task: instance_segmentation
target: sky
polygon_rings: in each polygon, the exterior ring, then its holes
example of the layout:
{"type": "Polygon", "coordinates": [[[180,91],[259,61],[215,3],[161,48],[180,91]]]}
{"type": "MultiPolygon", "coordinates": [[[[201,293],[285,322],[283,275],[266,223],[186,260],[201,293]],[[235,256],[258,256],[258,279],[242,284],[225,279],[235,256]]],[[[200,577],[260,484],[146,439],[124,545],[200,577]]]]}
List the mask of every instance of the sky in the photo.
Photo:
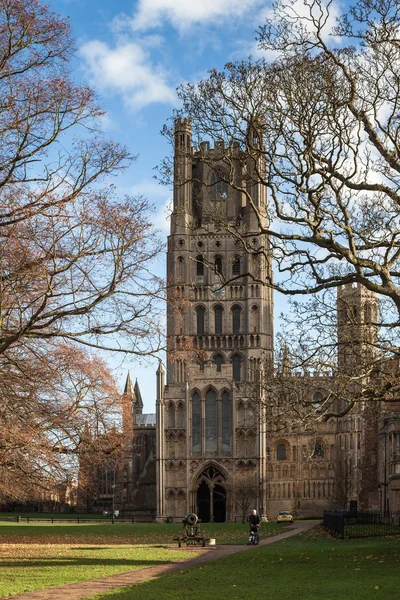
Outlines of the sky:
{"type": "MultiPolygon", "coordinates": [[[[49,0],[50,8],[55,12],[70,19],[76,41],[77,53],[73,66],[73,79],[87,83],[96,90],[101,105],[107,112],[104,121],[104,131],[115,140],[127,146],[138,159],[127,172],[118,178],[117,186],[121,193],[143,194],[157,207],[156,224],[166,239],[169,230],[168,205],[173,193],[169,189],[159,185],[154,178],[154,167],[170,152],[166,141],[159,133],[177,105],[176,87],[185,82],[194,83],[207,75],[207,71],[212,68],[221,69],[226,62],[260,55],[255,38],[255,31],[269,13],[272,4],[263,0],[121,0],[114,2],[103,0],[49,0]]],[[[114,368],[119,387],[123,388],[128,369],[133,379],[138,378],[144,402],[144,412],[155,412],[155,364],[147,365],[128,356],[121,364],[110,358],[110,365],[114,368]]],[[[166,269],[161,259],[158,267],[161,273],[166,269]]]]}

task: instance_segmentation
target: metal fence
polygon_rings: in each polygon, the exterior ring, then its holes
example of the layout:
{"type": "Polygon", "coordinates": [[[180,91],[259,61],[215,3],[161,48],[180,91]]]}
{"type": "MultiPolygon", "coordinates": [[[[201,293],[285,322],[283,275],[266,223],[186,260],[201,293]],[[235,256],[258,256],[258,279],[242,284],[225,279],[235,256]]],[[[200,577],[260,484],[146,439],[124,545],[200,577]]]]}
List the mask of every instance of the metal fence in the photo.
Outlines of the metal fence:
{"type": "Polygon", "coordinates": [[[354,538],[391,535],[400,534],[400,515],[396,514],[392,514],[357,512],[356,513],[348,512],[328,512],[324,512],[323,526],[334,535],[341,538],[354,538]]]}
{"type": "Polygon", "coordinates": [[[92,518],[76,517],[72,518],[68,517],[64,518],[50,517],[37,517],[17,515],[15,516],[0,516],[0,522],[34,523],[41,523],[64,524],[74,523],[83,524],[94,524],[121,523],[126,524],[149,523],[155,523],[155,518],[137,517],[131,517],[127,518],[123,517],[116,517],[112,521],[112,517],[102,518],[92,518]]]}

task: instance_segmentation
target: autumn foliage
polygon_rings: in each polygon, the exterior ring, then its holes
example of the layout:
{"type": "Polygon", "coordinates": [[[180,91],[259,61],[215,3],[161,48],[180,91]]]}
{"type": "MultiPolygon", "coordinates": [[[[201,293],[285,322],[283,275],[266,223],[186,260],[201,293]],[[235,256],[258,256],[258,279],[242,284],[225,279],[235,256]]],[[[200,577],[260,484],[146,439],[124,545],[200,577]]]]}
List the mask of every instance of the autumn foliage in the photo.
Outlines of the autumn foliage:
{"type": "Polygon", "coordinates": [[[33,491],[63,480],[76,463],[83,432],[103,433],[115,424],[117,394],[113,380],[104,363],[89,352],[92,347],[147,356],[156,351],[161,344],[155,304],[163,286],[152,273],[150,263],[162,249],[151,223],[152,208],[144,198],[119,197],[116,188],[106,179],[124,169],[133,161],[127,150],[104,136],[99,127],[103,113],[91,88],[72,82],[70,61],[75,52],[69,24],[36,0],[0,0],[0,394],[0,500],[32,498],[33,491]]]}

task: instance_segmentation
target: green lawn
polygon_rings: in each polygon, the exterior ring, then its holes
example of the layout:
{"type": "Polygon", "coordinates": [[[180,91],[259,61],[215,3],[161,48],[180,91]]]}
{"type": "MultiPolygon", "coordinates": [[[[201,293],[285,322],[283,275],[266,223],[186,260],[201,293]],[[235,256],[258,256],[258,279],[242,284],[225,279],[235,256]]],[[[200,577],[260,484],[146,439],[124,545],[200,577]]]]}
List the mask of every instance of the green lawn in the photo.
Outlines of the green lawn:
{"type": "MultiPolygon", "coordinates": [[[[181,528],[180,524],[142,524],[113,524],[107,523],[91,524],[63,523],[59,524],[43,523],[17,523],[0,522],[0,544],[7,540],[11,543],[29,543],[39,539],[43,543],[80,543],[83,539],[86,543],[97,544],[109,543],[118,544],[173,544],[173,539],[181,528]]],[[[208,537],[216,538],[217,544],[241,544],[247,541],[248,525],[240,523],[204,524],[202,528],[206,533],[208,537]]],[[[261,528],[261,537],[267,537],[278,533],[286,526],[273,523],[264,523],[261,528]]]]}
{"type": "Polygon", "coordinates": [[[168,550],[160,546],[145,547],[124,545],[98,546],[59,544],[50,546],[37,544],[6,546],[0,545],[0,597],[4,596],[52,587],[64,584],[96,578],[178,560],[193,556],[193,552],[180,552],[176,550],[168,550]]]}
{"type": "Polygon", "coordinates": [[[184,570],[128,588],[93,597],[102,600],[174,600],[178,598],[184,600],[258,600],[263,597],[278,600],[359,600],[399,598],[400,539],[396,538],[378,538],[358,540],[338,540],[309,534],[295,537],[263,548],[257,548],[202,566],[184,570]]]}
{"type": "MultiPolygon", "coordinates": [[[[75,523],[45,524],[32,523],[28,524],[0,523],[0,593],[1,597],[119,573],[168,562],[175,561],[194,556],[192,551],[179,550],[174,547],[166,549],[165,544],[176,544],[173,540],[180,528],[179,524],[79,524],[75,523]]],[[[218,543],[230,544],[235,543],[247,543],[247,526],[240,523],[208,524],[203,527],[209,537],[215,537],[218,543]]],[[[281,527],[274,523],[262,525],[263,537],[281,531],[281,527]]]]}

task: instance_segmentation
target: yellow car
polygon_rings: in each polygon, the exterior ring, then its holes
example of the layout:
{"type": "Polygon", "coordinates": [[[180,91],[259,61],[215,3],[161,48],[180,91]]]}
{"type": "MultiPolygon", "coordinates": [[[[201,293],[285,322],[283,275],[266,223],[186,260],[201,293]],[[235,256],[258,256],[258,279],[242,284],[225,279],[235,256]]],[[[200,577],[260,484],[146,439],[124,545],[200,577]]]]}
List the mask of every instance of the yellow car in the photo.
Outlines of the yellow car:
{"type": "Polygon", "coordinates": [[[289,511],[280,511],[277,517],[277,523],[288,522],[293,523],[294,521],[294,519],[292,515],[289,511]]]}

